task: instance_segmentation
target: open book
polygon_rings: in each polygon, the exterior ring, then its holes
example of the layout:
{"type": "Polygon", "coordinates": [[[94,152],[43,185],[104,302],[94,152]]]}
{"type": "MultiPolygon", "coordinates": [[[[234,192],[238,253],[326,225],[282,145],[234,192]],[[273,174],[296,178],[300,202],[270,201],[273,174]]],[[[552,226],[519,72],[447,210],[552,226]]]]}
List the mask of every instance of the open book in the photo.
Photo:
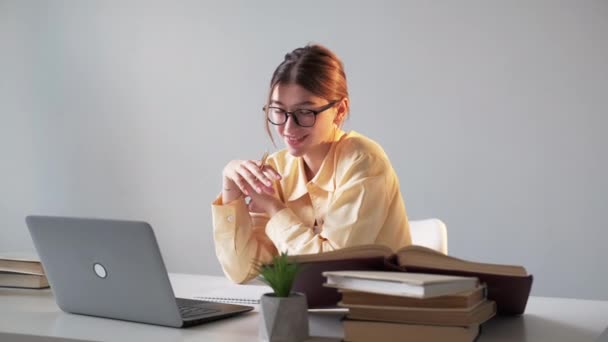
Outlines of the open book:
{"type": "Polygon", "coordinates": [[[493,264],[469,261],[449,256],[425,247],[413,245],[407,246],[393,253],[390,248],[380,245],[361,245],[323,253],[290,256],[288,261],[300,263],[303,267],[295,281],[293,290],[306,293],[308,302],[310,308],[334,306],[340,301],[340,295],[336,289],[322,286],[325,280],[321,272],[330,271],[364,270],[413,272],[478,277],[481,283],[485,283],[488,291],[487,298],[496,302],[498,314],[523,314],[532,285],[533,277],[521,266],[493,264]]]}

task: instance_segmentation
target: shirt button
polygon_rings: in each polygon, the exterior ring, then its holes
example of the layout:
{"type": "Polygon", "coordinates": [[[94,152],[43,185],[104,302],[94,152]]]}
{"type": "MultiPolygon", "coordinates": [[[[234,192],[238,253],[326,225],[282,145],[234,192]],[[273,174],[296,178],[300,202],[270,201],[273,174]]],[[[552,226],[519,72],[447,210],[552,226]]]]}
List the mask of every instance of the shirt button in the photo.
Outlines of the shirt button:
{"type": "Polygon", "coordinates": [[[234,222],[234,216],[232,215],[228,215],[226,218],[227,221],[231,223],[234,222]]]}

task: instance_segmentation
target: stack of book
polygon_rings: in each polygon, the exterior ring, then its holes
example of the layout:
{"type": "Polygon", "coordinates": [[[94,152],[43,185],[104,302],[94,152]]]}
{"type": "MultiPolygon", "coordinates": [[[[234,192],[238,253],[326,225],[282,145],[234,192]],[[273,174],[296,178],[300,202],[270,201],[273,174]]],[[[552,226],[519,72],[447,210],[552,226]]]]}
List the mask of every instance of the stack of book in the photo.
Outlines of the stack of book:
{"type": "Polygon", "coordinates": [[[11,254],[0,254],[0,287],[5,287],[28,288],[35,289],[48,288],[49,284],[41,263],[36,257],[27,254],[19,253],[20,254],[15,253],[11,254]]]}
{"type": "Polygon", "coordinates": [[[332,271],[322,273],[327,279],[325,286],[337,288],[342,296],[339,306],[348,308],[348,313],[343,322],[345,341],[355,342],[364,341],[387,341],[402,337],[412,341],[430,342],[435,341],[474,341],[480,333],[480,325],[496,315],[496,302],[487,299],[485,285],[479,283],[477,278],[416,273],[376,271],[332,271]]]}
{"type": "Polygon", "coordinates": [[[293,291],[305,293],[307,297],[309,308],[319,308],[334,307],[341,299],[340,293],[334,288],[323,286],[326,278],[321,274],[328,271],[357,270],[409,272],[475,277],[487,286],[487,298],[495,302],[497,307],[497,315],[520,315],[524,313],[533,282],[533,275],[529,274],[524,266],[503,264],[496,264],[460,259],[422,246],[410,245],[393,252],[389,247],[381,245],[359,245],[316,254],[293,255],[288,258],[290,263],[294,262],[303,265],[293,285],[293,291]]]}

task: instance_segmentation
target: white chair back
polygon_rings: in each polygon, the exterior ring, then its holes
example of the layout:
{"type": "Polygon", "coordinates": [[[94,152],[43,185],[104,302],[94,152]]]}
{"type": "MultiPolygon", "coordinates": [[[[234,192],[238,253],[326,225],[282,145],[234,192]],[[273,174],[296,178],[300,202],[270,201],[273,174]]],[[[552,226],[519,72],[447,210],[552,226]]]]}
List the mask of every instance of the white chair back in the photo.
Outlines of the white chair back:
{"type": "Polygon", "coordinates": [[[447,255],[448,254],[447,237],[447,228],[444,222],[436,218],[430,218],[432,219],[416,220],[411,220],[409,221],[412,244],[427,247],[435,250],[447,255]]]}

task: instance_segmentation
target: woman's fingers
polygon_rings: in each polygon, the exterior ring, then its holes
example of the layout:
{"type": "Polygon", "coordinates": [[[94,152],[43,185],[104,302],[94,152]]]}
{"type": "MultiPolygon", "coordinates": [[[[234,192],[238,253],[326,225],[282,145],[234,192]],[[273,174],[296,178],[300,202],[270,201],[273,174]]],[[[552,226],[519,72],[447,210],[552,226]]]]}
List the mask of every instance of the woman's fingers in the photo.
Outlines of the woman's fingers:
{"type": "Polygon", "coordinates": [[[272,186],[272,182],[271,178],[269,178],[257,164],[252,161],[249,161],[243,164],[255,177],[258,182],[263,184],[264,185],[270,187],[272,186]]]}
{"type": "Polygon", "coordinates": [[[272,186],[272,184],[260,170],[255,165],[252,161],[248,161],[240,165],[237,172],[244,180],[255,192],[260,193],[265,192],[270,193],[274,193],[272,186]]]}
{"type": "Polygon", "coordinates": [[[259,166],[259,161],[250,160],[242,161],[233,160],[229,165],[232,164],[226,172],[228,176],[245,195],[249,195],[253,191],[260,193],[274,194],[275,192],[273,185],[273,181],[281,179],[281,175],[270,165],[263,165],[262,169],[259,166]]]}
{"type": "Polygon", "coordinates": [[[236,169],[236,173],[240,176],[243,181],[247,183],[252,189],[258,192],[262,191],[257,189],[260,187],[257,183],[256,178],[249,170],[245,165],[245,163],[243,163],[236,169]]]}
{"type": "Polygon", "coordinates": [[[268,178],[272,180],[279,180],[282,178],[281,176],[272,166],[268,165],[264,165],[263,170],[264,174],[267,175],[268,178]]]}
{"type": "Polygon", "coordinates": [[[254,176],[255,180],[253,184],[249,182],[255,190],[256,192],[261,193],[263,192],[271,195],[275,193],[273,185],[273,181],[278,173],[268,166],[261,169],[258,166],[254,161],[250,161],[242,165],[254,176]]]}
{"type": "Polygon", "coordinates": [[[246,195],[249,195],[249,193],[247,189],[246,183],[243,179],[238,172],[235,171],[234,175],[235,176],[231,177],[232,181],[236,184],[242,193],[246,195]]]}

